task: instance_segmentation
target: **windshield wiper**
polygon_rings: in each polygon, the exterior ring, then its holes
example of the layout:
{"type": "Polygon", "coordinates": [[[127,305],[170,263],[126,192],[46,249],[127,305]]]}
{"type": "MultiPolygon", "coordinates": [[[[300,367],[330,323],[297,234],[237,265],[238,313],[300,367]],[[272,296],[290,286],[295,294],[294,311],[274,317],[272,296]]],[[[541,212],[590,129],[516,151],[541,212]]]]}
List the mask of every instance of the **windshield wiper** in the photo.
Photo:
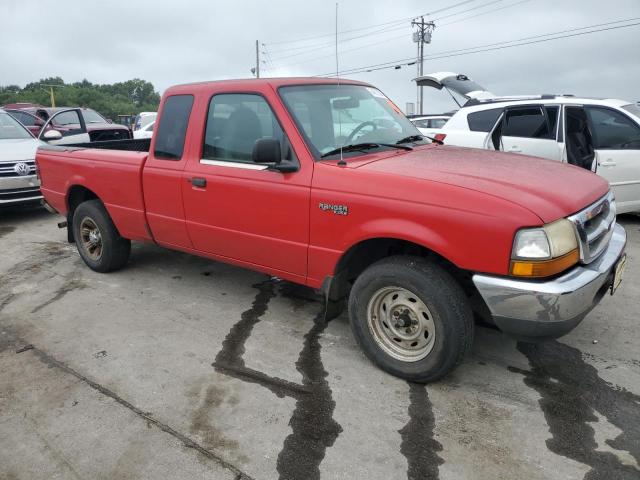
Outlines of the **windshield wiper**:
{"type": "Polygon", "coordinates": [[[444,144],[444,142],[436,138],[424,135],[411,135],[397,141],[396,144],[410,143],[420,141],[426,138],[437,144],[442,145],[444,144]]]}
{"type": "Polygon", "coordinates": [[[333,149],[328,152],[321,155],[321,158],[323,158],[343,152],[356,151],[360,150],[365,151],[365,150],[383,147],[387,147],[405,150],[409,151],[414,149],[413,148],[405,145],[367,142],[368,143],[361,143],[345,145],[345,146],[333,149]]]}

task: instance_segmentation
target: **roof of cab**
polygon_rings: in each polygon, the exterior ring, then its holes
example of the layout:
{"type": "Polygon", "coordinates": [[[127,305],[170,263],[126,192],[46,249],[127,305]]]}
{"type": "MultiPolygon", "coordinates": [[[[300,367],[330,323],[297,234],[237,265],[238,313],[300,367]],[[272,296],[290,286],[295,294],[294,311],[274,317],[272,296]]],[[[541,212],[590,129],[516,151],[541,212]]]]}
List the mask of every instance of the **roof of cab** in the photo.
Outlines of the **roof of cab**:
{"type": "Polygon", "coordinates": [[[283,86],[305,85],[342,84],[372,86],[368,83],[354,80],[331,78],[305,77],[288,77],[284,78],[237,79],[221,80],[190,83],[177,85],[169,87],[164,94],[187,93],[202,90],[207,90],[213,87],[217,89],[225,85],[250,89],[262,87],[268,85],[276,89],[283,86]]]}

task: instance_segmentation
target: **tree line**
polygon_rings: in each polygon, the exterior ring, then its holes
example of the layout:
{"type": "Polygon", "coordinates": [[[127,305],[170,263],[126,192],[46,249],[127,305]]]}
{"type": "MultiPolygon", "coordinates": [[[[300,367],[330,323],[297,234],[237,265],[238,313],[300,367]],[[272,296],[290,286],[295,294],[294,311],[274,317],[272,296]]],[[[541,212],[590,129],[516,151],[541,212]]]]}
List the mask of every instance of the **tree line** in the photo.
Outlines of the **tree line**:
{"type": "Polygon", "coordinates": [[[0,86],[0,105],[22,102],[35,103],[45,106],[51,106],[50,90],[53,89],[56,107],[87,107],[95,110],[115,121],[118,115],[132,115],[144,111],[156,111],[160,101],[160,94],[156,92],[152,83],[139,79],[134,79],[112,84],[94,84],[85,79],[81,82],[65,83],[61,77],[51,77],[27,84],[23,89],[17,85],[0,86]]]}

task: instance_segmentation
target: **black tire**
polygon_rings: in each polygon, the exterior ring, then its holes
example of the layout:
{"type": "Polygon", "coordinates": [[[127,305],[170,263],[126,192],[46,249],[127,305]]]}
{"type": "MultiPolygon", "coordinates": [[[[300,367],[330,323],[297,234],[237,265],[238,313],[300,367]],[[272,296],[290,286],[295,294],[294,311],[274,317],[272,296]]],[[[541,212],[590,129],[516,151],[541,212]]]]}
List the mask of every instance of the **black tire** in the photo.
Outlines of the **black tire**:
{"type": "MultiPolygon", "coordinates": [[[[349,299],[349,315],[351,327],[356,339],[368,358],[385,371],[394,375],[412,382],[427,383],[440,379],[457,366],[471,349],[473,341],[474,327],[472,311],[468,300],[462,289],[449,273],[439,266],[420,257],[404,256],[395,256],[383,259],[370,266],[358,277],[352,288],[349,299]],[[396,287],[414,294],[428,308],[430,323],[434,328],[435,333],[425,357],[409,361],[395,358],[382,346],[384,341],[377,340],[372,327],[369,326],[368,315],[370,304],[375,305],[375,298],[379,298],[380,292],[390,288],[392,293],[396,287]]],[[[381,318],[379,330],[378,338],[384,337],[385,330],[393,335],[387,324],[381,318]]],[[[424,338],[428,338],[428,332],[424,332],[424,338]]],[[[389,339],[391,344],[398,339],[389,339]]],[[[417,299],[406,297],[413,301],[417,299]]],[[[387,308],[385,303],[384,308],[385,313],[387,308]]],[[[386,316],[387,321],[392,317],[386,316]]]]}
{"type": "Polygon", "coordinates": [[[131,244],[130,240],[122,238],[102,203],[98,200],[90,200],[80,204],[74,212],[72,225],[74,237],[78,251],[83,260],[92,270],[103,273],[119,270],[125,266],[130,256],[131,244]],[[91,252],[84,241],[81,229],[83,225],[93,225],[97,228],[100,238],[100,255],[91,252]]]}

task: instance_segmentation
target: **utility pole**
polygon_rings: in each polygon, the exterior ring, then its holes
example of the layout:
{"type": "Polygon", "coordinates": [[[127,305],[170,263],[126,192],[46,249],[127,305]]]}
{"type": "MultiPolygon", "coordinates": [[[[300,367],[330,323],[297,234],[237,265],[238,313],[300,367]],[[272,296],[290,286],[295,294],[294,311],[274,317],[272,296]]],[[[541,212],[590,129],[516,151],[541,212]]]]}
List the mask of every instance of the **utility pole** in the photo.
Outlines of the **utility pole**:
{"type": "Polygon", "coordinates": [[[255,70],[256,78],[260,78],[260,59],[259,42],[257,39],[255,43],[256,47],[256,65],[255,70]]]}
{"type": "MultiPolygon", "coordinates": [[[[418,31],[413,33],[413,41],[418,45],[417,62],[418,77],[423,76],[424,50],[424,44],[431,44],[432,33],[435,27],[434,21],[425,22],[424,17],[420,17],[420,20],[414,19],[410,25],[418,27],[418,31]]],[[[421,116],[423,113],[423,91],[421,86],[417,86],[417,106],[418,112],[421,116]]]]}

